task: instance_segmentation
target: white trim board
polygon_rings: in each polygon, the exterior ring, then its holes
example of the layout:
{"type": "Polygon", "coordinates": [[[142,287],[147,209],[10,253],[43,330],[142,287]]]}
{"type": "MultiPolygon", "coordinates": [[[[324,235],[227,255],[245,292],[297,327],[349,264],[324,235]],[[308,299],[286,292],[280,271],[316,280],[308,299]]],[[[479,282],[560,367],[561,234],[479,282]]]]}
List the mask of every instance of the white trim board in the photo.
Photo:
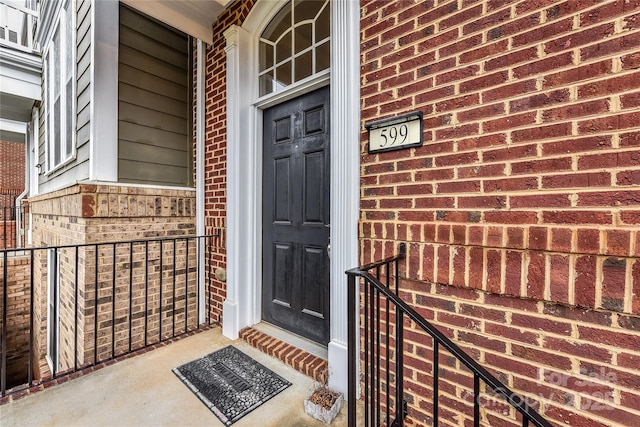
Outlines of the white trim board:
{"type": "MultiPolygon", "coordinates": [[[[223,304],[223,335],[236,339],[241,328],[259,323],[261,315],[262,181],[262,108],[326,85],[328,76],[320,75],[291,86],[275,94],[258,99],[258,69],[257,58],[258,36],[269,21],[286,1],[258,1],[241,27],[233,26],[225,32],[227,63],[227,296],[223,304]]],[[[347,353],[346,270],[357,266],[357,224],[359,208],[359,146],[360,124],[359,95],[359,4],[349,0],[335,0],[330,2],[332,22],[331,37],[331,145],[339,148],[331,150],[331,232],[332,252],[330,276],[331,280],[331,340],[328,346],[329,374],[329,386],[347,395],[347,353]]]]}

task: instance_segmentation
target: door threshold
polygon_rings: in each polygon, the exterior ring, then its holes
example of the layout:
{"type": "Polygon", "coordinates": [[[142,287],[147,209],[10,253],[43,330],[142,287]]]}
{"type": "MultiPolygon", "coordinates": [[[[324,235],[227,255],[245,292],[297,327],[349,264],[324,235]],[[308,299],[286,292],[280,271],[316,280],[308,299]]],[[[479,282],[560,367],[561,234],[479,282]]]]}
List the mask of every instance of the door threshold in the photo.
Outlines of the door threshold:
{"type": "Polygon", "coordinates": [[[324,360],[328,360],[328,348],[308,339],[293,333],[277,326],[261,321],[261,322],[252,326],[253,329],[278,339],[286,343],[301,349],[311,354],[324,360]]]}

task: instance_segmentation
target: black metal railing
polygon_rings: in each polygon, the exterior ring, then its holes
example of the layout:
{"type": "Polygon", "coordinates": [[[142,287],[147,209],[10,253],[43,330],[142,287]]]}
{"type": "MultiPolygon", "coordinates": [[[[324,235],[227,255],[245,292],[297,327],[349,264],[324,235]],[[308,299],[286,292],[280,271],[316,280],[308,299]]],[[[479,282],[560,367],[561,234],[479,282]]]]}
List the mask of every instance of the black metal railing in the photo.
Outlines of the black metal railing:
{"type": "Polygon", "coordinates": [[[12,249],[22,247],[24,246],[28,228],[28,217],[29,209],[28,205],[17,206],[13,205],[11,206],[0,206],[0,249],[12,249]]]}
{"type": "Polygon", "coordinates": [[[213,235],[34,248],[0,251],[1,292],[0,367],[0,396],[11,394],[58,377],[91,367],[218,322],[212,314],[212,253],[221,246],[221,237],[219,232],[213,235]]]}
{"type": "MultiPolygon", "coordinates": [[[[361,396],[364,402],[364,426],[403,426],[409,411],[405,397],[405,372],[414,368],[404,362],[407,344],[404,338],[406,323],[412,326],[411,334],[417,330],[421,334],[427,333],[433,340],[431,348],[425,348],[423,353],[430,356],[431,374],[428,383],[420,383],[420,378],[410,379],[421,389],[430,389],[431,399],[430,417],[434,426],[439,426],[440,375],[446,368],[442,360],[448,358],[440,352],[445,349],[460,365],[464,365],[472,375],[468,377],[472,391],[465,400],[473,405],[458,405],[458,411],[462,407],[469,408],[468,418],[472,418],[474,426],[479,426],[481,419],[480,409],[481,403],[500,399],[499,405],[509,406],[520,414],[523,426],[551,427],[550,423],[525,402],[523,398],[512,391],[436,328],[415,310],[399,297],[399,261],[405,258],[406,245],[402,242],[398,255],[348,271],[348,360],[349,369],[348,396],[348,426],[356,427],[356,406],[357,386],[361,383],[361,396]],[[485,384],[485,392],[481,392],[481,382],[485,384]],[[357,322],[356,315],[360,316],[362,323],[357,322]],[[358,355],[358,343],[361,347],[358,355]],[[493,393],[490,397],[487,390],[493,393]]],[[[465,383],[465,376],[458,375],[461,381],[465,383]]],[[[415,334],[411,344],[415,346],[415,334]]]]}

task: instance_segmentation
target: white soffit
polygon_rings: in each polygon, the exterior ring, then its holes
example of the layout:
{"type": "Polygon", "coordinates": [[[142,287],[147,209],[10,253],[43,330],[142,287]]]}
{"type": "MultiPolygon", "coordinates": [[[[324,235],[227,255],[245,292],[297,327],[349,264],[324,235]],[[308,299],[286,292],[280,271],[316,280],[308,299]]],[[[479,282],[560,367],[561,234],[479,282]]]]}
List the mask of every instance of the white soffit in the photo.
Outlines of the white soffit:
{"type": "Polygon", "coordinates": [[[209,44],[212,44],[212,27],[218,16],[232,0],[184,0],[180,1],[170,0],[123,0],[124,3],[142,12],[209,44]]]}

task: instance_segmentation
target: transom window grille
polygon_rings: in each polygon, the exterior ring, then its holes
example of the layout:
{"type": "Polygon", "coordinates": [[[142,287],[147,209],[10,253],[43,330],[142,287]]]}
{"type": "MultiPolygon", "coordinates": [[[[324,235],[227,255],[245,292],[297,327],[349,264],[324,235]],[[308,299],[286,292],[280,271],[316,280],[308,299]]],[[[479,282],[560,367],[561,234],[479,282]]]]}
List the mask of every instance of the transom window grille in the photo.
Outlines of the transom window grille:
{"type": "Polygon", "coordinates": [[[270,22],[262,33],[259,44],[259,78],[260,96],[264,96],[329,68],[330,64],[330,9],[328,0],[294,0],[287,3],[270,22]]]}

